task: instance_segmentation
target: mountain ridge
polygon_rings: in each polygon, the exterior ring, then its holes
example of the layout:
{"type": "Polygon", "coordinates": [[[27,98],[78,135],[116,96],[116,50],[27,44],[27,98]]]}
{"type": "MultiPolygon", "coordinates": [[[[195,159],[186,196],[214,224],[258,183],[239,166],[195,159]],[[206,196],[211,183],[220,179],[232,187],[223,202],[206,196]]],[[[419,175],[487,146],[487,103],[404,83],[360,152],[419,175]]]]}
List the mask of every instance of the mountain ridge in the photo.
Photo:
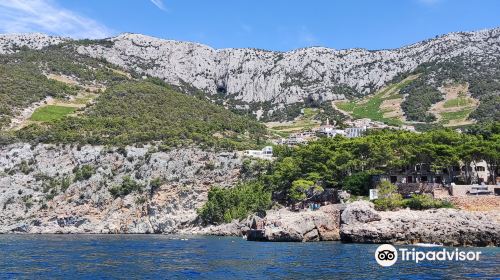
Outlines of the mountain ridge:
{"type": "MultiPolygon", "coordinates": [[[[309,101],[318,102],[351,99],[372,94],[388,85],[399,76],[407,74],[428,63],[445,63],[456,60],[467,60],[471,66],[477,65],[496,68],[490,63],[500,58],[500,27],[470,32],[453,32],[394,49],[378,50],[370,50],[358,48],[337,50],[323,47],[312,47],[283,52],[244,48],[232,48],[216,49],[200,43],[161,39],[146,35],[131,33],[123,33],[115,37],[99,40],[75,40],[38,34],[33,35],[33,44],[26,34],[23,40],[15,40],[15,35],[0,35],[0,53],[12,51],[7,47],[32,46],[38,48],[53,44],[67,43],[73,45],[78,53],[109,62],[122,68],[161,79],[170,84],[183,88],[186,92],[193,88],[203,92],[211,99],[229,108],[249,111],[259,116],[270,116],[295,104],[303,104],[309,101]]],[[[443,85],[434,85],[432,77],[423,83],[427,83],[437,88],[443,85]]],[[[497,80],[496,74],[486,78],[497,80]]]]}

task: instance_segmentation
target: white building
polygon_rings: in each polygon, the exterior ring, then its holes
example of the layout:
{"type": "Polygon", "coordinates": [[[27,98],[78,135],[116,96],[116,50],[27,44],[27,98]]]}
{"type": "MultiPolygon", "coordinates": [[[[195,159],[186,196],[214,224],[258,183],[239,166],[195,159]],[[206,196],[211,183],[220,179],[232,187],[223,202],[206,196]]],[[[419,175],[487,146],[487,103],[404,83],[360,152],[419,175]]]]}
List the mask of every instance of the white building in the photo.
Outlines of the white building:
{"type": "Polygon", "coordinates": [[[271,160],[273,157],[273,150],[272,146],[267,146],[260,150],[249,150],[245,151],[245,156],[246,156],[263,159],[267,160],[271,160]]]}
{"type": "Polygon", "coordinates": [[[366,127],[352,127],[350,128],[346,128],[345,131],[345,136],[349,138],[354,138],[363,136],[363,135],[366,131],[367,130],[366,127]]]}

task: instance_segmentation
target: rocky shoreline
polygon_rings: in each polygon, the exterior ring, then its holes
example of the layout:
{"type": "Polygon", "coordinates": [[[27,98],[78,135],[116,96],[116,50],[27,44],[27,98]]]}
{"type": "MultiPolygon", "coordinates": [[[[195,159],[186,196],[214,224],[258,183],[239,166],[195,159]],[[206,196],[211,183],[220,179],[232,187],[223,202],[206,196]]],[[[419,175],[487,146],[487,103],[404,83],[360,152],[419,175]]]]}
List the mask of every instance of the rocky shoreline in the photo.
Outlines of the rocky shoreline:
{"type": "Polygon", "coordinates": [[[33,224],[25,224],[0,233],[1,234],[139,234],[149,234],[153,233],[162,234],[229,236],[239,236],[246,237],[249,241],[288,242],[340,241],[347,243],[382,243],[404,245],[409,245],[419,243],[436,243],[448,246],[473,246],[477,247],[500,246],[500,215],[499,211],[481,212],[474,212],[452,209],[437,209],[421,211],[405,210],[382,212],[376,211],[371,203],[363,201],[351,203],[324,206],[316,211],[306,210],[295,212],[285,208],[274,210],[269,210],[264,218],[252,216],[244,220],[215,226],[201,226],[197,221],[186,225],[182,228],[165,232],[136,231],[132,232],[124,231],[105,232],[89,231],[83,231],[76,225],[64,227],[56,231],[48,230],[33,224]]]}
{"type": "Polygon", "coordinates": [[[481,212],[471,212],[453,209],[437,209],[421,211],[405,210],[382,212],[376,211],[371,203],[363,201],[360,201],[345,205],[331,205],[322,207],[316,211],[293,212],[286,209],[268,211],[265,218],[253,217],[242,222],[238,222],[196,230],[195,233],[228,236],[248,236],[249,240],[259,241],[296,242],[323,241],[340,241],[348,243],[380,243],[399,244],[438,243],[448,246],[500,246],[500,215],[499,211],[481,212]],[[255,228],[258,223],[262,225],[261,229],[255,228]]]}
{"type": "Polygon", "coordinates": [[[152,233],[169,234],[193,226],[198,216],[196,210],[206,202],[208,192],[211,186],[230,187],[236,183],[240,175],[242,157],[237,153],[205,151],[197,148],[185,148],[168,151],[160,151],[156,146],[127,147],[120,149],[101,146],[53,145],[34,145],[19,143],[0,148],[0,233],[24,233],[61,234],[70,233],[93,234],[137,234],[152,233]],[[111,191],[114,188],[123,188],[125,182],[139,191],[131,190],[125,195],[114,196],[111,191]]]}

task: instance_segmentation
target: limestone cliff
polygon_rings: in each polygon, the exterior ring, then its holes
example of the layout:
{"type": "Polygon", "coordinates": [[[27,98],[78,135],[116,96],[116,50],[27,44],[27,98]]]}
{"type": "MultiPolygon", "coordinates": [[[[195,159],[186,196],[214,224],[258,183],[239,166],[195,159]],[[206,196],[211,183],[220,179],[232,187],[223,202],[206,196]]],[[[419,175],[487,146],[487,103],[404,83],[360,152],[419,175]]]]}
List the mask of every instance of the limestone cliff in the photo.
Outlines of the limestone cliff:
{"type": "Polygon", "coordinates": [[[398,74],[413,70],[423,63],[434,61],[446,61],[459,56],[481,63],[488,63],[489,58],[500,56],[500,28],[475,32],[453,33],[404,47],[399,49],[372,51],[364,49],[352,49],[340,50],[318,47],[300,49],[288,52],[276,52],[253,49],[223,49],[217,50],[201,44],[165,40],[138,34],[123,34],[109,40],[110,44],[97,44],[78,47],[78,52],[105,59],[120,66],[163,79],[172,84],[181,86],[186,83],[211,94],[220,94],[226,99],[232,99],[247,103],[258,102],[270,102],[274,104],[288,104],[302,101],[311,95],[324,100],[344,99],[344,91],[338,87],[348,87],[361,94],[367,94],[385,85],[398,74]]]}
{"type": "Polygon", "coordinates": [[[237,153],[219,153],[203,151],[195,148],[187,148],[164,152],[157,151],[154,147],[128,147],[124,149],[108,148],[100,146],[65,146],[17,144],[0,148],[0,233],[17,232],[40,233],[173,233],[192,224],[197,218],[196,210],[206,201],[207,192],[212,185],[231,186],[238,178],[241,159],[237,153]],[[112,195],[111,188],[124,188],[124,182],[136,187],[127,195],[112,195]]]}

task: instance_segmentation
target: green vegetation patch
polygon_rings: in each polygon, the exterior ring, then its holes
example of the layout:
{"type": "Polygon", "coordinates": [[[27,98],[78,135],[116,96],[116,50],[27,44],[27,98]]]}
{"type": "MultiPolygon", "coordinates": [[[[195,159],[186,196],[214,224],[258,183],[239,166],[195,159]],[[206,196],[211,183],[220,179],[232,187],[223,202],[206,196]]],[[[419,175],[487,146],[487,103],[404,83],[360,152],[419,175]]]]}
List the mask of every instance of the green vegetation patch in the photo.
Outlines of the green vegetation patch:
{"type": "Polygon", "coordinates": [[[110,194],[115,198],[122,197],[126,196],[134,192],[136,192],[141,193],[144,189],[144,185],[140,184],[136,181],[132,179],[128,176],[127,176],[123,178],[123,181],[121,185],[113,186],[113,187],[109,189],[110,194]]]}
{"type": "Polygon", "coordinates": [[[460,107],[464,107],[469,105],[472,103],[470,99],[469,98],[459,97],[459,98],[447,100],[444,104],[444,108],[460,107]]]}
{"type": "Polygon", "coordinates": [[[390,125],[399,126],[404,122],[397,118],[384,118],[384,113],[388,112],[380,109],[380,107],[385,100],[397,99],[403,97],[398,93],[401,89],[411,83],[411,78],[397,83],[393,84],[371,96],[369,96],[360,100],[356,100],[348,102],[340,102],[335,105],[340,109],[350,113],[354,118],[368,118],[376,121],[380,121],[390,125]]]}
{"type": "Polygon", "coordinates": [[[464,109],[464,110],[453,112],[445,112],[441,113],[442,121],[444,122],[448,122],[454,120],[462,120],[467,118],[473,110],[474,109],[464,109]]]}
{"type": "Polygon", "coordinates": [[[374,201],[375,208],[380,211],[394,210],[402,208],[409,208],[413,210],[421,210],[443,208],[454,208],[454,206],[451,202],[439,199],[435,199],[429,195],[423,194],[416,194],[407,199],[403,199],[401,195],[397,191],[397,187],[394,185],[384,180],[378,187],[379,198],[374,201]]]}
{"type": "Polygon", "coordinates": [[[243,219],[253,212],[262,212],[270,208],[272,204],[271,196],[271,192],[266,190],[262,184],[258,182],[249,182],[240,184],[233,188],[227,189],[216,187],[211,188],[208,194],[208,200],[202,208],[198,210],[199,215],[205,223],[217,224],[230,222],[234,219],[243,219]]]}
{"type": "Polygon", "coordinates": [[[30,120],[36,121],[47,122],[58,120],[60,120],[66,116],[75,112],[77,108],[73,107],[60,106],[56,105],[48,105],[36,109],[35,111],[30,118],[30,120]]]}

